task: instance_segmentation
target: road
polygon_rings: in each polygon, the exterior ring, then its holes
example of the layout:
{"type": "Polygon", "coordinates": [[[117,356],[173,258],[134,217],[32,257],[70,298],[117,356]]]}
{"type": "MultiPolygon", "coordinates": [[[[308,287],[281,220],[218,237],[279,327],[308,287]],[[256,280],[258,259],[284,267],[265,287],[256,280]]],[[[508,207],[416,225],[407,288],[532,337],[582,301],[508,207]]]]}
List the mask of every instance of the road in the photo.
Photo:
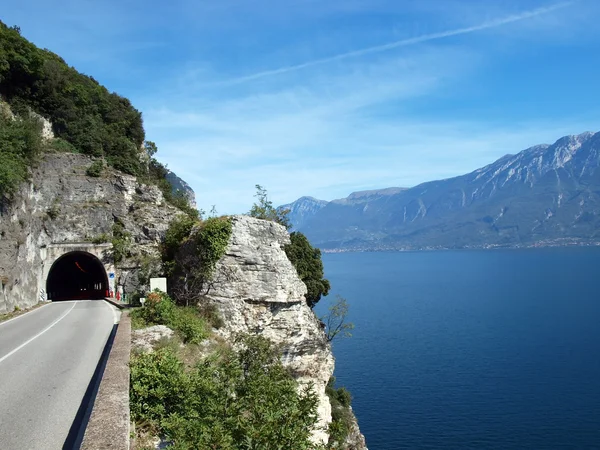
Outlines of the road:
{"type": "Polygon", "coordinates": [[[89,301],[76,301],[52,303],[9,321],[0,324],[0,448],[8,450],[50,450],[63,448],[64,444],[118,315],[114,307],[101,300],[89,301]]]}

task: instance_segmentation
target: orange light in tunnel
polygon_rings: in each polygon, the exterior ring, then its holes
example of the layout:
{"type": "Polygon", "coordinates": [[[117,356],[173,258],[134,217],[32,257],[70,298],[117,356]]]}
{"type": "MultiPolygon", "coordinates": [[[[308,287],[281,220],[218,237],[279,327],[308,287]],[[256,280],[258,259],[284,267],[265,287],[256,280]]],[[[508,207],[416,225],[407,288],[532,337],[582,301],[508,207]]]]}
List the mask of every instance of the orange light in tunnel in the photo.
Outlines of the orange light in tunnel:
{"type": "Polygon", "coordinates": [[[75,264],[80,271],[84,273],[86,273],[86,271],[82,269],[78,262],[76,260],[75,264]]]}

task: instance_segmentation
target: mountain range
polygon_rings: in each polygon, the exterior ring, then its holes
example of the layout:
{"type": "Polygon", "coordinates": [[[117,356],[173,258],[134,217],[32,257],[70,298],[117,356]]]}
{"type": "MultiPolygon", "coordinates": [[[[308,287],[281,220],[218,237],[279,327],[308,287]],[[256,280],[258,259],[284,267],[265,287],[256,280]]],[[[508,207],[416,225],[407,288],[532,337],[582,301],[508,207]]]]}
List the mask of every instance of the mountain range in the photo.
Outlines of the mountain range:
{"type": "Polygon", "coordinates": [[[326,251],[417,250],[421,249],[464,248],[521,247],[561,245],[600,245],[600,133],[587,132],[579,135],[563,137],[551,145],[537,145],[513,155],[506,155],[493,163],[463,176],[424,183],[412,188],[391,188],[353,193],[346,198],[328,202],[308,197],[303,197],[279,208],[290,210],[289,217],[294,229],[303,232],[313,244],[326,251]]]}

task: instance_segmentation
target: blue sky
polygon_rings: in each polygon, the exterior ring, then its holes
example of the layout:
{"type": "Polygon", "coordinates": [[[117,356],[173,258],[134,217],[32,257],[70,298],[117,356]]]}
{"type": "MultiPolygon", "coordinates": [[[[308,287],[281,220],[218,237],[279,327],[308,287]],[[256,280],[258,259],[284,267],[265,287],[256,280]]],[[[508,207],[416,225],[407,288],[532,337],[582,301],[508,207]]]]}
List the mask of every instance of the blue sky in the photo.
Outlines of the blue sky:
{"type": "Polygon", "coordinates": [[[306,194],[331,201],[357,190],[395,186],[410,187],[425,181],[460,175],[537,143],[551,143],[563,135],[600,130],[600,30],[598,26],[599,0],[556,2],[548,0],[252,0],[173,0],[165,3],[134,0],[21,0],[2,7],[0,19],[9,25],[18,25],[26,38],[61,55],[70,64],[128,98],[143,112],[147,138],[158,143],[160,159],[194,187],[199,206],[208,210],[214,204],[219,213],[245,213],[253,203],[254,184],[265,185],[274,204],[284,204],[306,194]]]}

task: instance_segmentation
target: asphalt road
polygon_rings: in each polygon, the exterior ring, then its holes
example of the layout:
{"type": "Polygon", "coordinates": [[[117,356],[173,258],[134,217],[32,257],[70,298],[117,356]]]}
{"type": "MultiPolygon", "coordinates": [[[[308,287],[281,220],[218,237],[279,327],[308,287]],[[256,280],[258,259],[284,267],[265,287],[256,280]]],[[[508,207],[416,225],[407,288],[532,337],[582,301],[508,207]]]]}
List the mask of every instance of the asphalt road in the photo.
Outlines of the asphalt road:
{"type": "Polygon", "coordinates": [[[61,302],[49,304],[10,321],[0,324],[0,448],[8,450],[45,450],[62,449],[81,403],[118,315],[114,307],[102,300],[61,302]]]}

